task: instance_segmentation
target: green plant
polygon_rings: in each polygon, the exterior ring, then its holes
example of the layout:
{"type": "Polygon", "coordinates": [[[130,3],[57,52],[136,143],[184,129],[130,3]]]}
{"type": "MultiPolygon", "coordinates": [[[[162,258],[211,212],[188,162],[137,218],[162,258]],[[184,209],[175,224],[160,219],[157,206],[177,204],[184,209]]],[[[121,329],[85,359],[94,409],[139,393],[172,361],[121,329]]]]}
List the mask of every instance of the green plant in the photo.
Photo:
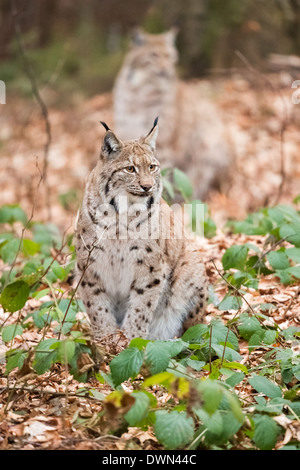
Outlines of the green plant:
{"type": "MultiPolygon", "coordinates": [[[[282,225],[297,225],[298,213],[284,208],[280,224],[278,212],[263,210],[263,216],[258,215],[259,224],[268,227],[263,235],[268,242],[259,250],[250,243],[234,245],[226,250],[222,258],[223,272],[219,272],[219,281],[225,283],[227,294],[220,300],[215,301],[219,310],[234,310],[235,314],[227,324],[216,318],[208,324],[198,324],[187,330],[182,337],[171,341],[158,341],[136,338],[118,354],[112,352],[100,357],[101,369],[97,364],[97,355],[85,331],[85,319],[77,314],[84,311],[83,303],[76,296],[76,287],[71,289],[68,280],[74,267],[75,257],[72,237],[61,238],[55,226],[28,221],[24,212],[17,206],[6,206],[0,209],[0,218],[3,229],[0,240],[0,256],[5,267],[1,280],[0,302],[8,315],[0,327],[2,343],[6,346],[5,377],[12,382],[16,369],[21,375],[29,370],[37,376],[45,376],[59,365],[85,386],[77,391],[76,398],[93,400],[102,404],[102,410],[97,417],[100,425],[108,427],[109,432],[117,434],[132,426],[143,430],[152,429],[160,445],[165,449],[236,449],[275,449],[284,433],[283,420],[300,422],[300,329],[295,326],[283,329],[268,317],[272,304],[247,305],[244,311],[246,288],[257,289],[259,280],[266,274],[277,277],[278,271],[288,269],[283,253],[287,256],[291,267],[298,265],[298,241],[292,235],[293,244],[279,238],[282,225]],[[38,332],[38,342],[29,348],[24,347],[24,343],[16,340],[32,331],[38,332]],[[252,364],[250,357],[259,350],[261,354],[261,362],[252,364]],[[248,359],[240,351],[241,342],[247,345],[248,359]],[[38,308],[27,308],[32,299],[39,304],[38,308]],[[111,413],[118,416],[118,422],[110,423],[111,413]],[[161,402],[159,394],[164,394],[168,399],[161,402]],[[270,257],[270,253],[277,253],[277,259],[270,257]],[[18,226],[23,226],[21,237],[18,226]],[[92,375],[93,383],[87,382],[92,375]]],[[[298,448],[297,442],[292,438],[286,448],[298,448]]],[[[77,418],[73,419],[77,426],[83,426],[86,420],[77,418]]]]}

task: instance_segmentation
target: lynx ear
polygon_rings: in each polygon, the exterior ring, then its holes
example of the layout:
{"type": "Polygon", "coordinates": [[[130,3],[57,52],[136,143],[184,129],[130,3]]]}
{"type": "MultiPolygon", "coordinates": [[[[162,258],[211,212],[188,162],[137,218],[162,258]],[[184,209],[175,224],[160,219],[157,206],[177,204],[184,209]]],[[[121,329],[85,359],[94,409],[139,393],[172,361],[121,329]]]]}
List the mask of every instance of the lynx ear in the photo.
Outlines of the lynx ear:
{"type": "Polygon", "coordinates": [[[174,44],[175,46],[176,39],[179,32],[179,27],[178,27],[174,25],[174,26],[171,27],[165,34],[167,38],[173,46],[174,44]]]}
{"type": "Polygon", "coordinates": [[[156,142],[158,134],[158,117],[156,117],[152,128],[148,134],[144,137],[142,139],[143,143],[144,143],[150,146],[153,151],[155,151],[156,147],[156,142]]]}
{"type": "Polygon", "coordinates": [[[134,28],[131,33],[131,42],[133,46],[139,46],[144,45],[147,41],[147,36],[145,32],[140,28],[134,28]]]}
{"type": "Polygon", "coordinates": [[[110,130],[106,123],[100,121],[106,130],[106,133],[103,140],[103,143],[101,151],[102,155],[103,156],[109,159],[114,157],[122,148],[123,144],[119,138],[115,135],[113,131],[110,130]]]}

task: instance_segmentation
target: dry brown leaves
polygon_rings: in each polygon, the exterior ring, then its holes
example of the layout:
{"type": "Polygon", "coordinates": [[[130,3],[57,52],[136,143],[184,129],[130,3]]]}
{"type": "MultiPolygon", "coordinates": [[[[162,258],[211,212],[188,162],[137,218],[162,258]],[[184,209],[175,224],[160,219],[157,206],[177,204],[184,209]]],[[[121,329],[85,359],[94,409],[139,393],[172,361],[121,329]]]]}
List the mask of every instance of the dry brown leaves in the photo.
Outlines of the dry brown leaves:
{"type": "MultiPolygon", "coordinates": [[[[92,388],[106,395],[110,393],[110,387],[92,378],[85,384],[78,383],[63,366],[56,366],[41,376],[36,376],[28,360],[19,372],[13,371],[7,381],[1,359],[8,347],[0,344],[0,449],[160,449],[151,429],[145,431],[130,427],[119,436],[108,435],[109,423],[102,419],[103,402],[91,396],[79,396],[82,388],[92,388]]],[[[280,163],[280,133],[283,117],[283,102],[278,92],[240,76],[236,76],[229,79],[219,80],[217,84],[203,82],[203,87],[209,87],[226,118],[227,126],[236,159],[230,187],[225,194],[213,193],[208,202],[213,218],[219,227],[229,218],[243,218],[250,211],[275,200],[281,180],[280,163]]],[[[57,196],[76,188],[81,196],[85,177],[96,162],[103,132],[98,120],[104,120],[113,127],[111,94],[97,96],[87,101],[82,100],[72,109],[49,109],[52,132],[52,143],[49,155],[49,183],[51,190],[52,218],[62,231],[73,230],[76,213],[76,205],[64,210],[57,196]]],[[[6,107],[1,107],[0,126],[0,155],[2,172],[0,178],[2,203],[19,203],[30,215],[40,175],[36,163],[42,168],[43,146],[45,142],[44,123],[36,106],[8,94],[6,107]]],[[[269,321],[278,323],[281,328],[300,325],[299,286],[283,286],[275,277],[264,277],[259,284],[259,290],[246,289],[245,299],[251,304],[272,303],[275,309],[267,313],[269,321]]],[[[278,75],[270,77],[283,96],[289,115],[289,122],[285,132],[284,157],[287,178],[281,202],[289,202],[299,193],[300,171],[300,137],[298,129],[300,118],[300,106],[292,105],[289,77],[278,75]]],[[[222,269],[221,258],[227,248],[233,244],[253,243],[262,248],[263,241],[261,237],[225,234],[219,229],[215,238],[200,243],[209,280],[215,287],[216,294],[221,300],[227,288],[211,261],[213,259],[218,269],[222,269]]],[[[81,371],[89,370],[96,365],[104,372],[108,372],[107,359],[117,354],[128,344],[121,334],[116,338],[107,337],[96,347],[94,363],[87,357],[81,357],[81,371]]],[[[29,349],[37,345],[42,335],[33,327],[15,338],[11,347],[29,349]]],[[[277,421],[286,430],[279,447],[300,436],[299,421],[290,422],[285,416],[277,416],[277,421]]],[[[244,363],[259,366],[263,360],[263,348],[249,352],[246,342],[240,341],[240,351],[244,363]]],[[[44,193],[41,186],[33,218],[45,220],[46,215],[44,193]]],[[[208,317],[220,316],[226,321],[233,318],[235,311],[221,312],[211,304],[208,308],[208,317]]],[[[253,389],[242,383],[237,387],[240,397],[253,403],[253,389]]],[[[49,298],[28,301],[20,314],[24,317],[49,298]]],[[[20,312],[9,316],[0,309],[0,322],[15,322],[20,312]]],[[[155,393],[159,404],[171,398],[158,387],[155,393]]],[[[124,391],[132,391],[132,383],[124,383],[124,391]]],[[[244,300],[242,310],[249,308],[244,300]]]]}

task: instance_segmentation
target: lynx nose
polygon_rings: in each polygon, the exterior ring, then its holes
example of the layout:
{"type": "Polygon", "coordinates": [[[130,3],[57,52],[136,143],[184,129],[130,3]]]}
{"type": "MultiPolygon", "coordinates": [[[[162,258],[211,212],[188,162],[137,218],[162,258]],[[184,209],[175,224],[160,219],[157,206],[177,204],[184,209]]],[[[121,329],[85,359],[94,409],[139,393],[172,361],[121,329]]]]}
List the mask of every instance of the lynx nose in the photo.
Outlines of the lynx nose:
{"type": "Polygon", "coordinates": [[[145,184],[145,182],[142,186],[141,184],[141,188],[146,192],[147,192],[152,188],[152,184],[148,183],[150,184],[145,184]]]}

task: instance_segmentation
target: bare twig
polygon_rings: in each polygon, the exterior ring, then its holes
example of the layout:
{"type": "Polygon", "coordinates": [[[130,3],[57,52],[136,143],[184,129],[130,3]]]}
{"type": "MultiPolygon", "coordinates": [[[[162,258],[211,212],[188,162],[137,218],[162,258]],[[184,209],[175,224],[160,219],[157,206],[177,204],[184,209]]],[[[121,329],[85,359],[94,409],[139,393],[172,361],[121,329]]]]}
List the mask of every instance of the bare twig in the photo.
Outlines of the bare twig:
{"type": "Polygon", "coordinates": [[[100,240],[95,240],[90,248],[88,248],[81,234],[81,238],[88,252],[88,256],[84,266],[83,269],[82,273],[78,282],[77,283],[69,301],[64,317],[61,324],[61,328],[58,336],[59,340],[62,332],[62,330],[63,326],[68,313],[69,309],[78,289],[85,274],[85,273],[89,266],[89,262],[93,251],[97,246],[97,245],[100,241],[106,230],[106,228],[102,233],[100,238],[98,239],[100,240]]]}
{"type": "Polygon", "coordinates": [[[241,297],[245,302],[247,304],[251,311],[254,316],[257,316],[254,311],[251,305],[239,290],[227,280],[217,267],[215,263],[213,258],[210,260],[214,266],[216,270],[220,276],[234,291],[235,295],[241,297]]]}
{"type": "Polygon", "coordinates": [[[287,236],[280,239],[276,242],[268,249],[261,253],[260,254],[257,261],[255,263],[252,268],[253,269],[255,269],[268,254],[273,251],[280,245],[284,242],[286,241],[289,236],[287,236]]]}
{"type": "Polygon", "coordinates": [[[6,279],[5,286],[8,284],[13,268],[15,265],[16,261],[21,249],[24,237],[25,232],[27,229],[34,215],[35,207],[38,194],[41,182],[42,182],[43,176],[40,170],[38,163],[38,156],[36,159],[36,166],[38,170],[40,177],[37,185],[36,192],[32,207],[31,213],[29,218],[27,221],[26,225],[23,227],[19,243],[18,249],[16,253],[12,264],[11,265],[8,275],[6,279]]]}
{"type": "Polygon", "coordinates": [[[51,220],[50,188],[49,188],[47,176],[48,168],[48,156],[52,138],[51,133],[51,127],[49,117],[48,109],[40,94],[35,75],[27,54],[18,17],[20,13],[15,0],[11,0],[11,8],[17,42],[24,64],[24,68],[30,82],[33,94],[40,108],[45,123],[46,135],[46,141],[44,149],[43,176],[45,187],[46,205],[48,213],[48,220],[51,220]]]}
{"type": "Polygon", "coordinates": [[[73,300],[75,296],[81,282],[85,274],[85,273],[89,266],[90,256],[91,258],[92,253],[96,246],[96,243],[94,243],[90,249],[87,251],[89,252],[88,255],[86,262],[79,280],[76,285],[74,290],[71,296],[65,313],[61,324],[61,328],[58,337],[59,340],[62,332],[62,329],[64,324],[69,310],[73,300]]]}
{"type": "MultiPolygon", "coordinates": [[[[66,393],[67,392],[58,392],[35,387],[37,386],[32,387],[24,386],[17,386],[11,387],[7,386],[9,387],[4,387],[4,389],[0,392],[3,393],[9,391],[14,393],[18,391],[22,391],[31,393],[35,393],[43,395],[51,395],[54,397],[63,397],[67,398],[66,393]]],[[[68,397],[73,397],[92,400],[93,401],[102,401],[97,398],[90,395],[88,395],[88,389],[86,394],[72,393],[68,393],[68,397]]]]}

